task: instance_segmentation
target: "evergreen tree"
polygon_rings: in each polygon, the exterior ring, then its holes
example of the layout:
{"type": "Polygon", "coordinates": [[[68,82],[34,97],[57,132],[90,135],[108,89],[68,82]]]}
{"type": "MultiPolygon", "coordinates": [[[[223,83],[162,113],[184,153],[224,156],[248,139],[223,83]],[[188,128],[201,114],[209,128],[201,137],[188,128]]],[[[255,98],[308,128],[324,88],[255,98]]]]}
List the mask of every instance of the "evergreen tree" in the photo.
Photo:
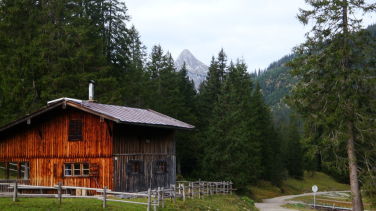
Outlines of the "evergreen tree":
{"type": "Polygon", "coordinates": [[[231,64],[228,70],[228,74],[225,78],[225,82],[221,88],[221,92],[218,100],[215,104],[212,118],[210,122],[207,138],[208,139],[203,161],[203,166],[207,173],[207,177],[212,177],[212,179],[226,179],[234,181],[237,187],[243,187],[243,185],[248,184],[256,180],[260,173],[260,144],[258,140],[254,139],[252,126],[250,121],[251,117],[251,97],[252,83],[245,64],[239,61],[236,65],[231,64]]]}
{"type": "Polygon", "coordinates": [[[287,152],[286,156],[287,158],[286,167],[290,176],[295,178],[298,179],[303,179],[304,175],[303,162],[303,154],[301,145],[300,140],[300,135],[298,130],[296,121],[292,118],[291,117],[290,124],[288,129],[287,140],[288,144],[287,145],[287,152]]]}
{"type": "Polygon", "coordinates": [[[375,127],[375,113],[374,109],[375,83],[371,79],[375,77],[374,64],[374,59],[364,54],[370,46],[366,37],[359,35],[361,19],[357,19],[349,15],[356,11],[367,12],[375,11],[376,3],[368,4],[363,1],[353,0],[327,1],[321,0],[307,2],[313,9],[300,10],[299,19],[304,25],[312,21],[313,29],[307,35],[307,41],[294,51],[297,56],[291,64],[294,70],[293,74],[302,78],[293,91],[291,103],[303,116],[309,123],[322,129],[321,140],[330,140],[338,147],[347,152],[352,198],[353,210],[364,210],[359,186],[358,163],[355,149],[358,143],[367,142],[362,139],[362,134],[370,128],[375,127]]]}
{"type": "Polygon", "coordinates": [[[218,101],[218,97],[220,93],[221,87],[223,83],[226,70],[227,62],[227,57],[223,49],[221,49],[216,60],[213,56],[208,70],[208,74],[205,81],[201,85],[199,90],[200,94],[197,101],[200,119],[199,127],[203,126],[203,127],[207,126],[211,117],[213,109],[214,104],[218,101]]]}
{"type": "Polygon", "coordinates": [[[254,138],[260,142],[261,146],[261,155],[260,155],[262,166],[262,178],[271,181],[275,185],[280,186],[282,182],[283,178],[283,171],[284,169],[281,148],[282,148],[281,141],[276,131],[273,126],[272,118],[269,109],[265,103],[259,85],[257,84],[252,95],[251,102],[251,112],[252,112],[250,120],[252,121],[252,127],[254,131],[254,138]]]}

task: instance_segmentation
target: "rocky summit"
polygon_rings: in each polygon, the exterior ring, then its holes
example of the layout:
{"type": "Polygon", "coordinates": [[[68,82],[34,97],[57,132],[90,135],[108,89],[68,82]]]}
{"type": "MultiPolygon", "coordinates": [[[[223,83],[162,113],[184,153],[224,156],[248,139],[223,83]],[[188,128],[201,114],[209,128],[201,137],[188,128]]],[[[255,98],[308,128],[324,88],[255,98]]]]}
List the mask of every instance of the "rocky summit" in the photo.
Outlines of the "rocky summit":
{"type": "Polygon", "coordinates": [[[176,68],[179,70],[181,69],[185,61],[188,77],[192,80],[193,80],[196,90],[198,89],[201,83],[205,80],[208,70],[208,66],[203,63],[196,58],[195,57],[189,50],[185,49],[180,54],[176,60],[175,63],[176,68]]]}

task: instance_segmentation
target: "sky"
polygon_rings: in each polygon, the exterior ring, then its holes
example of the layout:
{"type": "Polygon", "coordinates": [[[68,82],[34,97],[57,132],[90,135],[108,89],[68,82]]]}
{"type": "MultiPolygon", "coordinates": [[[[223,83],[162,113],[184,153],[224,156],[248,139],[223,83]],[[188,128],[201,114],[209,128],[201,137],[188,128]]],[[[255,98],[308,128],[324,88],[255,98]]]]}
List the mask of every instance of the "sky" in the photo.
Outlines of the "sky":
{"type": "MultiPolygon", "coordinates": [[[[216,56],[222,47],[230,60],[242,59],[247,63],[249,71],[266,68],[271,62],[276,61],[285,55],[291,53],[291,49],[304,41],[304,34],[310,29],[300,24],[296,17],[299,8],[305,7],[304,0],[180,0],[124,0],[128,9],[128,13],[131,17],[131,21],[140,33],[141,39],[149,51],[153,45],[160,44],[165,51],[169,51],[176,60],[182,50],[188,49],[202,62],[209,65],[212,56],[216,56]]],[[[364,22],[372,24],[372,16],[364,22]]]]}

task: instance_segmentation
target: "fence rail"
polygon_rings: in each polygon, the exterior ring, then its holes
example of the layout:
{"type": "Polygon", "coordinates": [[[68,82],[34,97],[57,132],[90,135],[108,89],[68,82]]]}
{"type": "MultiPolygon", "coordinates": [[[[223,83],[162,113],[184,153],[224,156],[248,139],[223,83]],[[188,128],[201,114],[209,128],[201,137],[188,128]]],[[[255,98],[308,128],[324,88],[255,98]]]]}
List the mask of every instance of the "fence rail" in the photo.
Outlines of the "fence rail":
{"type": "Polygon", "coordinates": [[[196,197],[200,198],[206,195],[223,194],[231,194],[233,190],[232,186],[232,182],[220,182],[198,181],[191,182],[187,181],[180,181],[173,185],[169,188],[159,187],[156,189],[149,189],[145,192],[135,193],[113,191],[105,187],[103,189],[99,188],[80,187],[72,186],[65,186],[60,183],[54,186],[36,186],[25,184],[19,184],[18,181],[13,182],[0,182],[0,197],[12,197],[14,202],[15,202],[24,197],[31,198],[47,197],[52,198],[57,198],[60,205],[64,198],[92,198],[102,200],[102,204],[103,208],[107,207],[107,201],[145,205],[147,210],[148,211],[153,207],[155,211],[157,206],[165,207],[165,199],[170,198],[174,203],[178,197],[185,201],[187,197],[192,198],[196,197]],[[129,198],[147,198],[147,202],[141,202],[109,198],[109,196],[125,196],[129,198]],[[87,195],[87,191],[94,193],[91,196],[87,195]],[[50,193],[43,193],[43,191],[47,191],[50,193]],[[34,193],[39,190],[40,190],[40,193],[34,193]],[[25,191],[30,191],[27,193],[23,192],[25,191]]]}

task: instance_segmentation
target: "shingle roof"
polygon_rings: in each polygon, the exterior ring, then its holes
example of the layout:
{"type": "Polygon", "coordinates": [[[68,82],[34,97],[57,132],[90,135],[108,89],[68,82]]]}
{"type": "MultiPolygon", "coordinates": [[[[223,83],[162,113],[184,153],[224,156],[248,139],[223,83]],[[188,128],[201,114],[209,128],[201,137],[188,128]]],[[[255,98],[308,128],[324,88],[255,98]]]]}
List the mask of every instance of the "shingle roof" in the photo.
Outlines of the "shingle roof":
{"type": "Polygon", "coordinates": [[[61,103],[62,102],[80,109],[91,111],[98,115],[101,115],[119,123],[135,124],[140,125],[152,126],[167,127],[185,129],[193,129],[194,126],[160,113],[150,109],[133,108],[131,107],[103,104],[75,99],[69,98],[61,98],[48,102],[48,105],[51,106],[57,103],[61,103]]]}
{"type": "Polygon", "coordinates": [[[188,129],[192,129],[195,127],[191,125],[173,118],[150,109],[144,109],[136,108],[121,106],[102,104],[86,101],[82,101],[81,106],[85,108],[111,117],[118,120],[119,122],[124,123],[137,124],[155,126],[161,126],[181,128],[188,129]]]}
{"type": "Polygon", "coordinates": [[[44,113],[57,108],[62,105],[69,106],[109,119],[118,123],[122,123],[127,124],[148,126],[153,127],[160,127],[178,129],[194,129],[195,127],[191,125],[155,111],[150,109],[144,109],[121,106],[102,104],[70,98],[61,98],[47,102],[47,107],[42,108],[35,112],[1,127],[0,128],[0,133],[10,128],[23,122],[26,122],[31,119],[44,113]]]}

